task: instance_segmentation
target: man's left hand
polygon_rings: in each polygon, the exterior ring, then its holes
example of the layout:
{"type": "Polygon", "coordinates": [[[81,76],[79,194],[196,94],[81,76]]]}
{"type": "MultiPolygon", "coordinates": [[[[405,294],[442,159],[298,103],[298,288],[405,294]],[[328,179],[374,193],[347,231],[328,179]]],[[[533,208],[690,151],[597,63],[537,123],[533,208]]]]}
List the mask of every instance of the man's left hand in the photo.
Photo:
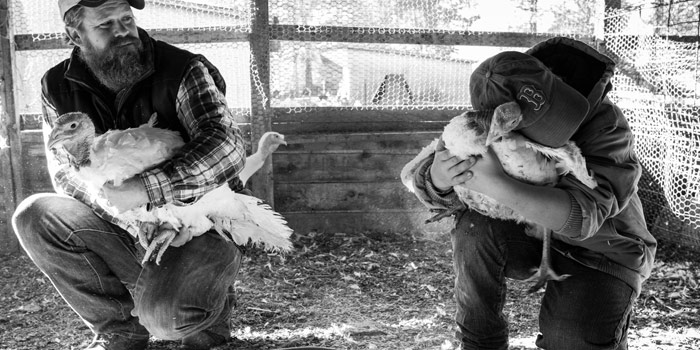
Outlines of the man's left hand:
{"type": "Polygon", "coordinates": [[[102,189],[102,193],[112,207],[116,210],[118,214],[138,207],[148,203],[148,195],[145,187],[139,177],[137,176],[126,180],[119,186],[115,186],[109,182],[105,184],[102,189]]]}

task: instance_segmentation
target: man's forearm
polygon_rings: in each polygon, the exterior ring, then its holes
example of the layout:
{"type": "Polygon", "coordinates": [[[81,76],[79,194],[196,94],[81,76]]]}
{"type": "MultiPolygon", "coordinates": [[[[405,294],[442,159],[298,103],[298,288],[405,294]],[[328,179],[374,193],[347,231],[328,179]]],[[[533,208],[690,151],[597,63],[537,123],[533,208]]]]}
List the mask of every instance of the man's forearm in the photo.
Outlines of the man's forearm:
{"type": "Polygon", "coordinates": [[[569,217],[571,210],[571,203],[568,194],[564,190],[553,187],[547,187],[528,184],[509,177],[496,178],[494,183],[485,190],[483,194],[512,209],[530,221],[534,222],[556,231],[562,228],[566,223],[569,217]]]}

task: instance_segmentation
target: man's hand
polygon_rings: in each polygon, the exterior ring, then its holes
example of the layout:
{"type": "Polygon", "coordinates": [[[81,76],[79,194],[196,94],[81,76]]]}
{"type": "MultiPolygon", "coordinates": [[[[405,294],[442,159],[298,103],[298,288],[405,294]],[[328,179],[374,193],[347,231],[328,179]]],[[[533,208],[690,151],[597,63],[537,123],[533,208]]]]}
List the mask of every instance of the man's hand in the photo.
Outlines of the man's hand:
{"type": "Polygon", "coordinates": [[[445,191],[458,184],[460,184],[472,178],[472,174],[469,170],[476,162],[476,157],[471,157],[465,160],[461,160],[451,154],[444,146],[444,142],[441,137],[436,147],[436,151],[434,156],[433,163],[430,169],[430,173],[433,185],[440,191],[445,191]]]}
{"type": "Polygon", "coordinates": [[[501,184],[505,181],[514,179],[506,174],[498,157],[491,147],[488,147],[488,151],[471,167],[469,171],[471,175],[469,180],[463,183],[464,186],[473,191],[487,195],[491,195],[493,191],[498,189],[496,184],[501,184]]]}
{"type": "Polygon", "coordinates": [[[148,195],[144,185],[138,176],[135,176],[123,182],[121,186],[115,186],[110,183],[105,184],[102,189],[102,193],[112,207],[116,209],[117,213],[122,213],[148,203],[148,195]]]}

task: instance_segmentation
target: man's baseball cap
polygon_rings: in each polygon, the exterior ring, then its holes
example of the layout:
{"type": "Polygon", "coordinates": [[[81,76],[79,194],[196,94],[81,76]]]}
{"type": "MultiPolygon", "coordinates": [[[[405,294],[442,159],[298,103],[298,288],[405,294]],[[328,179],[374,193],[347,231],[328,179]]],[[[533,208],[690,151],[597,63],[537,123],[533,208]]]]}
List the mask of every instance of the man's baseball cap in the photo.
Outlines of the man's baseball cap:
{"type": "MultiPolygon", "coordinates": [[[[75,6],[80,5],[88,7],[97,7],[103,4],[109,0],[58,0],[58,2],[61,18],[63,18],[68,10],[75,6]]],[[[144,8],[145,4],[144,0],[127,0],[130,6],[140,10],[144,8]]]]}
{"type": "Polygon", "coordinates": [[[470,77],[470,91],[472,107],[478,110],[492,109],[506,102],[516,101],[522,110],[523,118],[516,130],[533,140],[546,146],[559,147],[565,145],[576,131],[588,113],[589,104],[586,98],[572,87],[564,82],[540,61],[531,55],[515,51],[505,51],[487,59],[476,68],[470,77]]]}

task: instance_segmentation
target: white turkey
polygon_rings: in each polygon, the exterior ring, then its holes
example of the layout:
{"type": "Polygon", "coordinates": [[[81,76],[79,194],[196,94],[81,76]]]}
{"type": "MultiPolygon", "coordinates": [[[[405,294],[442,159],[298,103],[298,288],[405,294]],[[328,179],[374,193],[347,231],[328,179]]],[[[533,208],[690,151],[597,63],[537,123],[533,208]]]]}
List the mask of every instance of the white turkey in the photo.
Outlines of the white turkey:
{"type": "Polygon", "coordinates": [[[239,177],[243,183],[245,185],[250,177],[262,167],[265,161],[271,154],[277,150],[280,145],[287,145],[284,135],[279,133],[270,131],[263,134],[260,138],[258,143],[258,147],[255,153],[247,157],[244,169],[239,173],[239,177]]]}
{"type": "MultiPolygon", "coordinates": [[[[257,198],[234,192],[225,184],[200,197],[194,204],[180,206],[173,204],[168,204],[148,210],[145,205],[122,213],[111,212],[121,219],[140,229],[137,237],[146,250],[144,262],[149,260],[157,250],[155,260],[158,264],[162,254],[178,235],[185,235],[185,241],[213,229],[226,239],[240,245],[249,243],[263,245],[267,250],[287,252],[293,247],[289,239],[292,232],[283,217],[257,198]]],[[[87,114],[77,112],[63,114],[57,119],[47,140],[47,148],[66,157],[77,177],[87,184],[89,193],[106,209],[111,210],[109,205],[99,194],[104,184],[111,182],[117,187],[125,180],[143,172],[171,158],[185,144],[178,132],[155,127],[155,114],[147,124],[123,130],[110,130],[100,135],[95,135],[95,127],[87,114]]]]}
{"type": "MultiPolygon", "coordinates": [[[[557,184],[560,176],[570,173],[588,187],[594,188],[598,185],[595,180],[588,172],[579,148],[571,141],[558,149],[541,145],[514,131],[522,119],[521,109],[516,102],[509,102],[497,107],[492,113],[484,112],[466,112],[453,118],[444,129],[441,136],[445,147],[452,155],[464,160],[470,157],[484,155],[491,146],[506,173],[512,177],[531,184],[546,186],[553,186],[557,184]]],[[[543,252],[540,266],[528,281],[535,281],[529,292],[537,291],[550,279],[559,281],[565,279],[569,275],[558,275],[551,269],[549,257],[551,230],[529,221],[511,209],[480,193],[473,191],[461,185],[455,185],[454,189],[461,201],[469,208],[490,217],[527,224],[527,233],[543,240],[543,252]]],[[[433,154],[438,146],[438,138],[422,149],[420,153],[402,168],[401,179],[405,186],[414,193],[413,175],[421,162],[433,154]]],[[[451,215],[460,208],[442,212],[427,221],[432,222],[451,215]]]]}

